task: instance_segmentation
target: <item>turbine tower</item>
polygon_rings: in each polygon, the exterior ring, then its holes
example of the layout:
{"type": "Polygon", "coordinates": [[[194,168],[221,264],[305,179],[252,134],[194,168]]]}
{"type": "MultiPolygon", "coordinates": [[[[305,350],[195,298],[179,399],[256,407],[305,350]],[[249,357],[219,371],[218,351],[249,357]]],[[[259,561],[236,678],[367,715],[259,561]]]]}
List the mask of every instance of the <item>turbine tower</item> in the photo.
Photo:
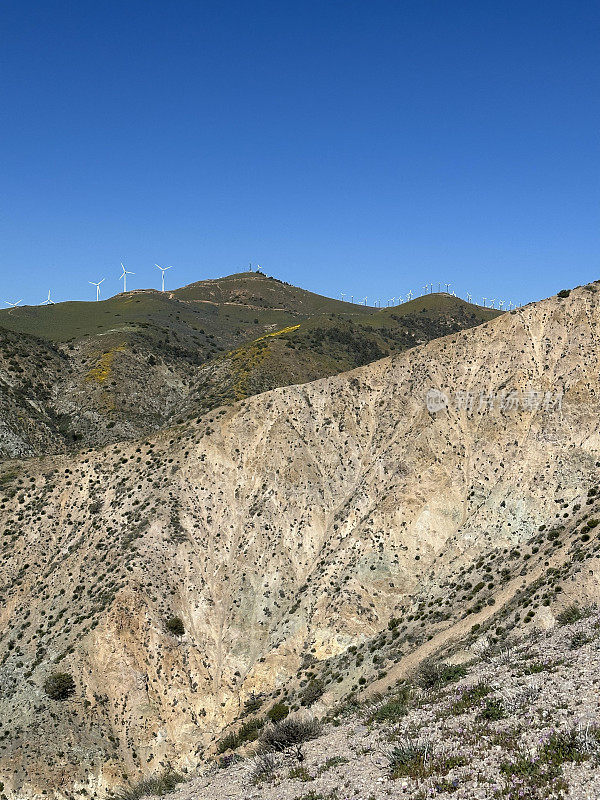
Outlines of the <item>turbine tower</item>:
{"type": "Polygon", "coordinates": [[[124,280],[124,294],[127,290],[126,285],[126,278],[127,274],[135,274],[134,272],[128,271],[125,268],[122,262],[121,261],[122,272],[121,276],[118,278],[124,280]]]}
{"type": "Polygon", "coordinates": [[[446,283],[444,284],[446,288],[446,293],[449,293],[449,289],[451,285],[450,283],[446,283]]]}
{"type": "Polygon", "coordinates": [[[96,301],[99,301],[100,297],[100,284],[105,280],[104,278],[100,280],[102,281],[96,282],[98,283],[89,281],[90,284],[96,286],[96,301]]]}
{"type": "Polygon", "coordinates": [[[54,301],[52,301],[50,296],[51,292],[51,290],[49,290],[47,299],[40,304],[43,305],[47,305],[54,304],[54,301]]]}
{"type": "Polygon", "coordinates": [[[168,270],[172,268],[171,266],[165,268],[161,267],[157,264],[154,265],[162,272],[162,292],[166,291],[165,290],[164,285],[164,273],[168,270]]]}

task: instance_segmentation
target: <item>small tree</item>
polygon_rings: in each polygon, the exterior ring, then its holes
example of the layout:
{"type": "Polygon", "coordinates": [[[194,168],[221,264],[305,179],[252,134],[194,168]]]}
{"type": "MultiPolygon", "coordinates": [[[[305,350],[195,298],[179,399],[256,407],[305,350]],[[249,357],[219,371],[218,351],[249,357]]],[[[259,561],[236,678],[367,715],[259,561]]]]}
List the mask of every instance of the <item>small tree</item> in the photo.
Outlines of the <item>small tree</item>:
{"type": "Polygon", "coordinates": [[[48,697],[52,699],[61,701],[67,699],[75,693],[75,682],[70,674],[62,672],[57,672],[49,676],[44,683],[44,689],[48,697]]]}

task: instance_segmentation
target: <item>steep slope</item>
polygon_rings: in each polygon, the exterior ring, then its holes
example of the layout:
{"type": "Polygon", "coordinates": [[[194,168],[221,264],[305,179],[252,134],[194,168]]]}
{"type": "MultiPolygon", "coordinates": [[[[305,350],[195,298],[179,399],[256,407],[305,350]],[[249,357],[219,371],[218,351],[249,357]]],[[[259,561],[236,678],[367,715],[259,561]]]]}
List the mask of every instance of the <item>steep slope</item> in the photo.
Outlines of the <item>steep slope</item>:
{"type": "Polygon", "coordinates": [[[3,540],[0,669],[0,775],[8,798],[38,797],[43,790],[62,798],[82,789],[103,797],[107,788],[172,766],[191,769],[242,711],[252,692],[263,692],[265,704],[282,697],[290,704],[330,703],[373,680],[392,680],[413,660],[477,630],[531,622],[527,602],[549,615],[560,589],[585,600],[598,595],[598,540],[594,532],[599,477],[599,380],[596,363],[599,294],[595,284],[500,317],[475,329],[455,334],[336,377],[266,393],[159,434],[144,443],[114,445],[101,451],[6,465],[1,481],[6,495],[0,506],[3,540]],[[74,676],[74,693],[62,701],[45,695],[44,682],[57,671],[74,676]],[[425,404],[431,388],[448,392],[448,405],[435,412],[425,404]],[[519,408],[491,403],[492,395],[523,393],[519,408]],[[454,392],[471,392],[478,399],[471,409],[454,401],[454,392]],[[550,392],[547,409],[532,402],[531,391],[550,392]]]}
{"type": "Polygon", "coordinates": [[[454,299],[430,296],[424,300],[440,307],[408,322],[394,317],[381,326],[384,312],[316,295],[258,273],[243,273],[216,280],[202,281],[172,292],[134,291],[99,302],[73,302],[0,311],[0,328],[7,343],[18,340],[16,334],[24,334],[34,361],[44,360],[50,350],[58,356],[47,387],[37,395],[38,415],[32,418],[29,407],[22,409],[30,427],[26,436],[21,429],[23,415],[16,404],[6,405],[5,430],[0,437],[0,458],[77,449],[142,436],[171,422],[268,388],[329,375],[375,359],[402,345],[417,343],[425,318],[439,316],[437,323],[426,329],[426,340],[456,327],[467,327],[499,313],[470,306],[454,299]],[[264,359],[264,342],[275,342],[278,332],[295,331],[315,318],[320,324],[298,334],[299,351],[285,351],[284,357],[264,359]],[[333,335],[343,325],[343,346],[333,335]],[[335,325],[323,313],[337,313],[335,325]],[[456,303],[464,305],[457,314],[456,303]]]}
{"type": "Polygon", "coordinates": [[[60,351],[49,343],[32,336],[17,334],[0,328],[0,457],[6,453],[16,456],[25,456],[38,452],[63,450],[63,439],[69,434],[68,421],[61,418],[59,412],[53,408],[51,400],[53,388],[60,376],[68,371],[66,359],[60,351]]]}

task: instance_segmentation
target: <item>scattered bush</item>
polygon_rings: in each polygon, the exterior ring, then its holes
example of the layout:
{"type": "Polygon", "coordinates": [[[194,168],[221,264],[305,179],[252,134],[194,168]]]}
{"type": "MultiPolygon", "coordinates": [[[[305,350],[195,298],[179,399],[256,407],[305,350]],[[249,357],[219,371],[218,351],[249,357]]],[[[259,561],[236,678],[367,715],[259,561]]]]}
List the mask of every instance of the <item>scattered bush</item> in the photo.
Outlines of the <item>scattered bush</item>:
{"type": "Polygon", "coordinates": [[[72,696],[75,692],[75,683],[72,677],[69,673],[61,672],[56,672],[49,676],[44,683],[44,690],[51,699],[60,701],[65,700],[72,696]]]}
{"type": "Polygon", "coordinates": [[[566,289],[562,289],[564,290],[559,291],[557,296],[561,298],[565,298],[569,297],[570,293],[570,290],[566,289]]]}

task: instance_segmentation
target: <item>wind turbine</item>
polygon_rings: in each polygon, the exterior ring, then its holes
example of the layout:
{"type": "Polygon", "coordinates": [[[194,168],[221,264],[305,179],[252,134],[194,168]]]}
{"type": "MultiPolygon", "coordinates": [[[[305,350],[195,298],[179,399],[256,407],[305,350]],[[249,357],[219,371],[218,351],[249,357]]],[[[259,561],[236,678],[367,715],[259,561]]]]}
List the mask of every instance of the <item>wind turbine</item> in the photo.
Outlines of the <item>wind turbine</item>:
{"type": "Polygon", "coordinates": [[[467,297],[467,302],[469,302],[470,303],[472,299],[472,295],[468,292],[466,293],[467,297]]]}
{"type": "Polygon", "coordinates": [[[124,281],[124,293],[127,291],[126,286],[126,275],[129,274],[135,274],[134,272],[128,271],[125,268],[122,262],[121,261],[121,266],[123,271],[122,274],[119,279],[123,279],[124,281]]]}
{"type": "Polygon", "coordinates": [[[482,296],[483,306],[486,307],[486,300],[489,298],[483,297],[482,296]]]}
{"type": "Polygon", "coordinates": [[[351,303],[354,304],[354,295],[351,295],[351,303]]]}
{"type": "Polygon", "coordinates": [[[449,289],[451,285],[450,283],[446,283],[444,284],[446,288],[446,293],[449,293],[449,289]]]}
{"type": "Polygon", "coordinates": [[[511,310],[513,305],[512,301],[509,300],[508,303],[508,308],[509,312],[511,310]]]}
{"type": "Polygon", "coordinates": [[[429,284],[427,284],[422,287],[425,291],[425,294],[427,294],[429,286],[429,284]]]}
{"type": "Polygon", "coordinates": [[[499,309],[502,310],[503,310],[503,305],[504,307],[505,302],[504,300],[500,300],[499,303],[499,309]]]}
{"type": "Polygon", "coordinates": [[[392,297],[388,302],[388,306],[390,302],[392,305],[393,306],[395,302],[395,297],[392,297]]]}
{"type": "Polygon", "coordinates": [[[96,301],[99,301],[100,297],[100,285],[105,279],[103,278],[102,280],[96,283],[97,282],[87,282],[89,283],[96,286],[96,301]]]}
{"type": "Polygon", "coordinates": [[[345,292],[340,292],[341,300],[344,301],[344,298],[346,294],[345,292]]]}
{"type": "Polygon", "coordinates": [[[413,295],[412,290],[409,290],[408,294],[407,295],[407,301],[409,301],[411,300],[413,295]]]}
{"type": "Polygon", "coordinates": [[[157,264],[154,265],[162,272],[162,292],[166,291],[165,290],[164,285],[164,273],[168,270],[172,268],[171,266],[165,268],[161,267],[157,264]]]}
{"type": "Polygon", "coordinates": [[[15,302],[7,301],[5,301],[5,303],[13,308],[15,308],[20,305],[19,304],[23,302],[22,300],[19,300],[15,302]]]}
{"type": "Polygon", "coordinates": [[[367,296],[365,296],[364,300],[364,304],[366,307],[367,303],[367,296]]]}
{"type": "Polygon", "coordinates": [[[495,298],[493,299],[491,299],[491,308],[495,308],[494,303],[495,305],[496,300],[495,298]]]}
{"type": "Polygon", "coordinates": [[[50,289],[48,293],[48,298],[39,305],[45,305],[54,304],[54,301],[52,301],[50,296],[51,292],[50,289]]]}

